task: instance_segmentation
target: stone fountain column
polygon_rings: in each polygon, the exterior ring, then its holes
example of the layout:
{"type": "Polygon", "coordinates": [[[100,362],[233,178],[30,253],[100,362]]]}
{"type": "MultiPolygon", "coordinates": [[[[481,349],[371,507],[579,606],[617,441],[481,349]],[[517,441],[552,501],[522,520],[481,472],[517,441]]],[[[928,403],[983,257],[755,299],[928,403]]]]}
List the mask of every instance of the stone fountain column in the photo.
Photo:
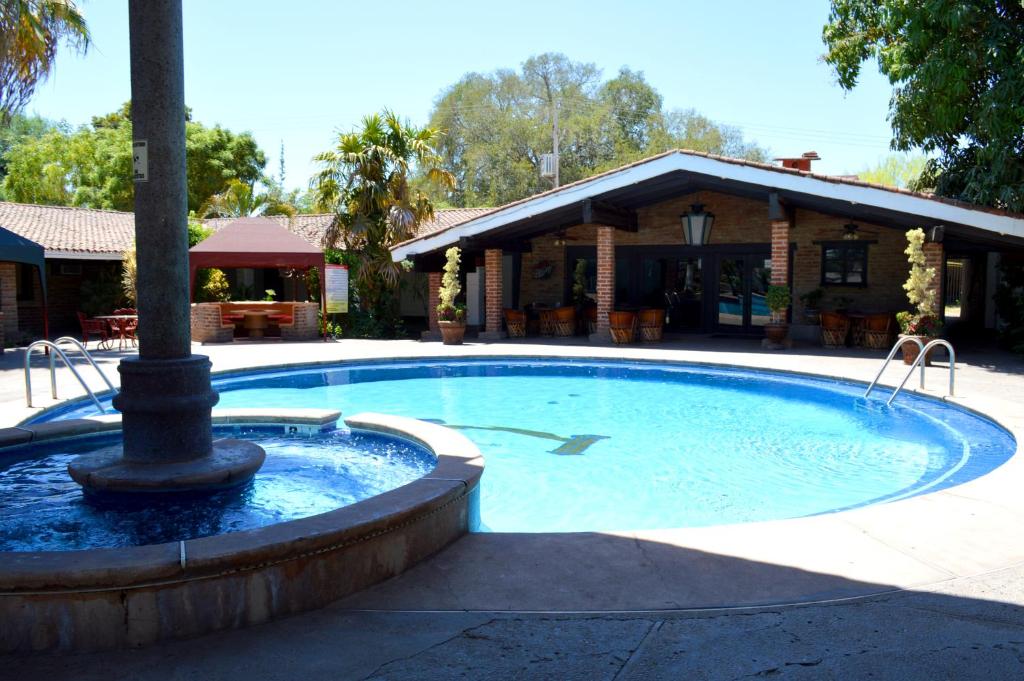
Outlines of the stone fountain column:
{"type": "Polygon", "coordinates": [[[121,390],[112,403],[123,415],[123,452],[83,455],[68,466],[72,477],[89,489],[125,492],[218,489],[248,482],[265,460],[262,448],[246,441],[212,439],[211,409],[220,398],[210,385],[210,360],[205,356],[191,354],[185,141],[185,112],[181,0],[129,0],[136,241],[138,275],[139,357],[120,362],[121,390]]]}

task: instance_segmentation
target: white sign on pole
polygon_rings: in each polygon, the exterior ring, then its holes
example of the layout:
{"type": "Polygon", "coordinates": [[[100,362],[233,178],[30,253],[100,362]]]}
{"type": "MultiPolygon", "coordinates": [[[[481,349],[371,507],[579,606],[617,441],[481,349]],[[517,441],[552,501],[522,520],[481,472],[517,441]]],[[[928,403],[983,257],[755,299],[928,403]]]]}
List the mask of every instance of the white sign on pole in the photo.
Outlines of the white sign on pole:
{"type": "Polygon", "coordinates": [[[133,140],[133,179],[137,182],[143,182],[148,181],[148,144],[147,140],[133,140]]]}
{"type": "Polygon", "coordinates": [[[343,314],[348,312],[348,267],[344,265],[335,265],[327,264],[325,270],[326,310],[328,314],[343,314]]]}

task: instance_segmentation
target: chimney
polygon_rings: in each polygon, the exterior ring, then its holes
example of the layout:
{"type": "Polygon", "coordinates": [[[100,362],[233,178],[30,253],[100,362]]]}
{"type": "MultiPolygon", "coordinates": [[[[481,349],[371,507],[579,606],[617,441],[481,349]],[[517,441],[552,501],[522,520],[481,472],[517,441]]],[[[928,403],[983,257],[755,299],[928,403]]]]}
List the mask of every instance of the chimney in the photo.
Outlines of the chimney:
{"type": "Polygon", "coordinates": [[[782,158],[776,158],[773,160],[781,162],[781,167],[795,169],[800,171],[811,172],[811,163],[816,160],[820,160],[820,156],[814,151],[809,151],[804,153],[800,157],[782,158]]]}

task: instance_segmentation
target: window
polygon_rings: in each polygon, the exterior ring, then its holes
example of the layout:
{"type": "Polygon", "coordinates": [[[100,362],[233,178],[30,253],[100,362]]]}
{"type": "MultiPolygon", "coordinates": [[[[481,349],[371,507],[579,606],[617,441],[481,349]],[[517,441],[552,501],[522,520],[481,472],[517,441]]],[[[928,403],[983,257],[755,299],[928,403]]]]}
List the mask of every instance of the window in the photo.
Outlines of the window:
{"type": "Polygon", "coordinates": [[[36,272],[36,267],[27,264],[17,263],[17,293],[16,297],[18,301],[30,302],[35,300],[36,272]]]}
{"type": "Polygon", "coordinates": [[[821,284],[827,285],[867,286],[868,243],[855,243],[844,242],[840,243],[822,243],[821,284]]]}

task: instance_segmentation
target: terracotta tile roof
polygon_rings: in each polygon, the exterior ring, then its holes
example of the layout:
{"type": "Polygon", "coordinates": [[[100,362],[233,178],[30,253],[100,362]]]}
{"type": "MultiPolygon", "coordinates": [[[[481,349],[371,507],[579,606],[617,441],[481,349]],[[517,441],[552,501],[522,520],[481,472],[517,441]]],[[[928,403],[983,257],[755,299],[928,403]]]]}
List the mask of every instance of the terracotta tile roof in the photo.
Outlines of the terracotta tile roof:
{"type": "MultiPolygon", "coordinates": [[[[43,246],[50,258],[56,253],[108,255],[115,259],[134,243],[134,213],[82,208],[0,202],[0,226],[43,246]]],[[[326,229],[333,218],[333,214],[301,214],[289,220],[287,216],[269,216],[309,243],[319,247],[326,229]]],[[[435,212],[435,219],[421,226],[418,235],[429,234],[487,212],[492,209],[440,209],[435,212]]],[[[234,220],[230,218],[204,220],[206,226],[218,230],[234,220]]]]}
{"type": "Polygon", "coordinates": [[[421,231],[414,237],[393,247],[397,248],[442,231],[467,223],[488,213],[496,212],[559,193],[578,186],[676,154],[695,156],[740,166],[746,166],[786,174],[796,175],[839,184],[865,187],[934,201],[971,210],[1022,219],[1023,215],[999,209],[981,206],[939,196],[926,192],[918,192],[859,180],[856,176],[833,176],[778,166],[768,163],[752,161],[685,149],[674,149],[621,166],[512,202],[490,209],[474,209],[482,212],[467,217],[429,232],[421,231]]]}
{"type": "Polygon", "coordinates": [[[48,255],[57,252],[84,254],[108,254],[117,257],[134,242],[134,214],[127,212],[0,202],[0,226],[43,246],[48,255]]]}

